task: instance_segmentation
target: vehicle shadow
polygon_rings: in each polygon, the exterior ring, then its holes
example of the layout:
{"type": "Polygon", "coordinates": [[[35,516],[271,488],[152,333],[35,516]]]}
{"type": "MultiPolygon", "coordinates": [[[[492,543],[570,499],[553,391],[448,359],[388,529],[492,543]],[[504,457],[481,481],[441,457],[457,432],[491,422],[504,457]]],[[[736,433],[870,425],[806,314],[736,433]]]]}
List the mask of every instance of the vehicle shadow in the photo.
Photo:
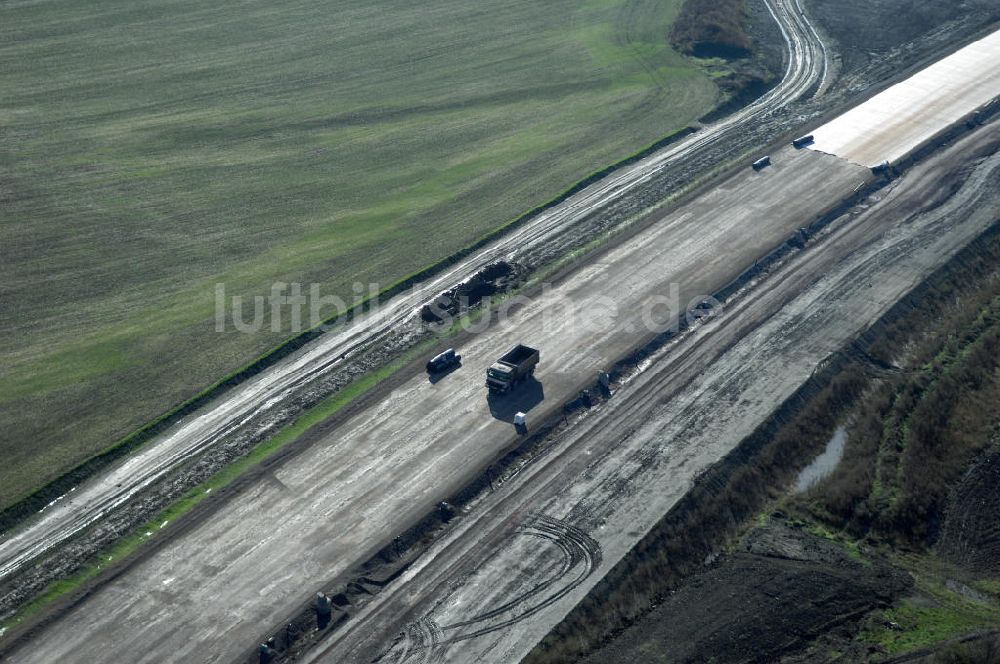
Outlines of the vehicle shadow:
{"type": "Polygon", "coordinates": [[[495,419],[513,424],[515,414],[519,412],[527,413],[544,400],[544,387],[535,377],[529,377],[524,382],[517,386],[509,393],[501,395],[488,394],[487,400],[492,415],[495,419]]]}
{"type": "Polygon", "coordinates": [[[462,367],[461,361],[442,371],[428,374],[428,381],[432,384],[436,384],[448,376],[462,367]]]}

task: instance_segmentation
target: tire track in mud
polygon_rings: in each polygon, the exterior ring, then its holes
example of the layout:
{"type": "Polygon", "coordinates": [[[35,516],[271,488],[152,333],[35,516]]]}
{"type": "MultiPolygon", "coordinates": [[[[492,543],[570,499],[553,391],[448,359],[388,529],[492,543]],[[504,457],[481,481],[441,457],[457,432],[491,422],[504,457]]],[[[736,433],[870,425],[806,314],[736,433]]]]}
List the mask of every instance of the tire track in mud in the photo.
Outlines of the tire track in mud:
{"type": "Polygon", "coordinates": [[[384,655],[373,660],[381,664],[438,664],[442,661],[444,653],[441,647],[441,629],[431,618],[425,617],[408,626],[399,636],[397,640],[384,655]]]}
{"type": "Polygon", "coordinates": [[[536,514],[518,529],[519,534],[545,540],[562,550],[564,556],[559,573],[539,583],[530,590],[491,610],[480,614],[469,620],[445,626],[444,630],[454,629],[475,624],[498,616],[514,609],[519,605],[563,580],[573,569],[582,564],[583,568],[570,582],[563,584],[560,589],[545,598],[516,617],[505,622],[504,627],[513,624],[535,613],[561,598],[578,585],[598,567],[602,559],[602,550],[599,543],[582,530],[560,520],[541,514],[536,514]]]}
{"type": "Polygon", "coordinates": [[[380,664],[437,664],[442,661],[448,646],[505,629],[528,618],[561,599],[581,584],[601,565],[602,549],[599,543],[582,530],[564,521],[537,512],[516,528],[511,537],[528,537],[543,540],[545,544],[557,548],[562,555],[557,571],[525,591],[492,608],[466,620],[441,626],[428,614],[407,626],[387,651],[374,660],[380,664]],[[459,633],[445,637],[445,632],[459,631],[459,633]]]}

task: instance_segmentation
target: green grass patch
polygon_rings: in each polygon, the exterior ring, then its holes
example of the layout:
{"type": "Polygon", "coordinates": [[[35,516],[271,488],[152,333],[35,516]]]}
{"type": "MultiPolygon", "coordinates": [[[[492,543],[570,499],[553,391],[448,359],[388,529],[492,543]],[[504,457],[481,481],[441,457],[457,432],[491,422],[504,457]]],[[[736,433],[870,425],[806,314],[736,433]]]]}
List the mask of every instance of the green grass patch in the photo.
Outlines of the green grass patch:
{"type": "Polygon", "coordinates": [[[882,617],[886,623],[895,623],[899,628],[883,628],[866,631],[862,636],[864,640],[879,644],[891,654],[903,653],[954,638],[981,628],[995,628],[1000,621],[1000,613],[970,602],[950,601],[947,605],[931,607],[918,605],[906,599],[899,607],[884,611],[882,617]]]}
{"type": "Polygon", "coordinates": [[[799,522],[803,524],[806,531],[813,535],[827,540],[836,543],[842,547],[851,558],[867,566],[873,564],[861,552],[859,543],[842,532],[836,532],[821,524],[811,521],[799,522]]]}
{"type": "Polygon", "coordinates": [[[439,0],[419,6],[351,0],[336,7],[310,0],[279,6],[259,0],[216,7],[194,2],[29,0],[0,8],[0,112],[5,134],[0,150],[2,312],[0,334],[0,455],[0,506],[5,506],[85,461],[289,338],[291,329],[248,334],[214,332],[214,284],[225,283],[228,295],[265,295],[273,281],[318,283],[326,294],[348,295],[354,281],[391,284],[436,263],[558,195],[570,184],[682,128],[715,106],[719,93],[714,81],[665,42],[681,0],[549,2],[439,0]]]}
{"type": "Polygon", "coordinates": [[[25,604],[12,616],[0,623],[1,628],[10,628],[37,614],[57,600],[78,589],[112,564],[135,553],[142,546],[157,536],[161,531],[187,514],[215,491],[226,487],[250,469],[267,459],[320,423],[332,416],[389,377],[410,359],[427,348],[429,342],[407,353],[405,357],[359,378],[304,413],[293,423],[283,429],[276,435],[257,446],[246,456],[227,465],[205,482],[192,489],[128,535],[118,540],[113,546],[97,555],[94,560],[72,576],[52,583],[40,594],[25,604]]]}
{"type": "Polygon", "coordinates": [[[883,611],[875,625],[861,633],[861,639],[882,645],[890,654],[902,653],[932,645],[979,629],[994,628],[1000,624],[1000,605],[972,600],[945,585],[949,579],[955,579],[974,589],[994,582],[987,580],[961,581],[965,576],[952,565],[929,554],[894,555],[895,562],[910,572],[915,581],[916,596],[902,601],[898,606],[883,611]]]}
{"type": "Polygon", "coordinates": [[[978,591],[991,595],[1000,602],[1000,580],[992,579],[980,579],[971,584],[978,591]]]}

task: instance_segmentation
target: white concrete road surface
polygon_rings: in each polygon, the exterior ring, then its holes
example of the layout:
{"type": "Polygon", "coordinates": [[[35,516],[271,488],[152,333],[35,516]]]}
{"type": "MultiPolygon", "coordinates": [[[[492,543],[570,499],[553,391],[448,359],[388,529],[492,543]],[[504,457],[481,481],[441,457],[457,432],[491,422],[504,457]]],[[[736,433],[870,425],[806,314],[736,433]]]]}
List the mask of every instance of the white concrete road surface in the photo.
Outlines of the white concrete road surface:
{"type": "Polygon", "coordinates": [[[812,132],[815,140],[810,149],[836,155],[858,164],[871,167],[886,161],[893,163],[946,127],[1000,95],[1000,29],[918,72],[812,132]]]}

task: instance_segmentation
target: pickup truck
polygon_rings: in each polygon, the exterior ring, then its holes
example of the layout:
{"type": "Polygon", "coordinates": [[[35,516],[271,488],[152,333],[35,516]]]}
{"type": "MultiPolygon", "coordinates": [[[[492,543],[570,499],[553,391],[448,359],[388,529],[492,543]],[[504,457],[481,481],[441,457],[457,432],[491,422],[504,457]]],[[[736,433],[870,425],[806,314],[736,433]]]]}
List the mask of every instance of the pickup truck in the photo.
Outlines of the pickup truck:
{"type": "Polygon", "coordinates": [[[486,385],[492,394],[503,394],[509,391],[520,382],[533,375],[534,370],[539,361],[539,350],[524,345],[518,344],[503,355],[486,370],[486,385]]]}

